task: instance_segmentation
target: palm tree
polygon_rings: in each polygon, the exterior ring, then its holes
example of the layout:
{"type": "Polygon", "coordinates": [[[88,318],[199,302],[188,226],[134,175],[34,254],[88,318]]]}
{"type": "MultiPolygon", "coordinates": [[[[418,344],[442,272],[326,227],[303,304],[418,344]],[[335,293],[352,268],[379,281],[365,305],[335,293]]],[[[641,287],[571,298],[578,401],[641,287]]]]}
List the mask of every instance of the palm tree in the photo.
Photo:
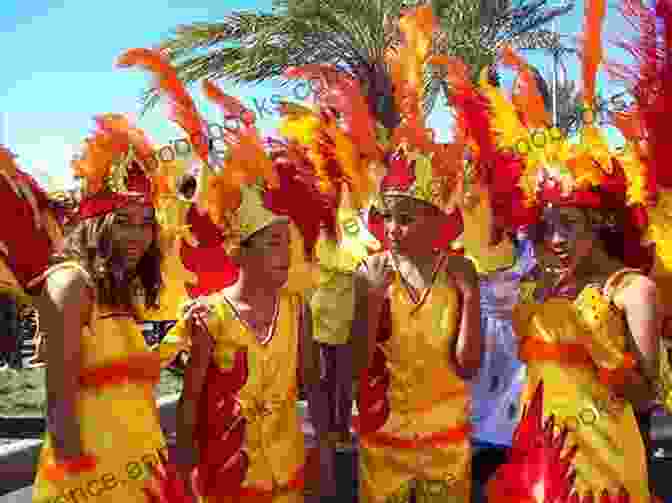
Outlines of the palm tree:
{"type": "MultiPolygon", "coordinates": [[[[371,111],[386,128],[394,128],[398,122],[391,83],[384,60],[385,51],[399,42],[395,22],[406,8],[431,2],[440,24],[433,46],[433,53],[458,56],[474,69],[474,77],[484,67],[495,62],[497,51],[502,45],[543,32],[540,27],[570,8],[549,8],[546,0],[494,0],[477,2],[465,0],[276,0],[271,13],[234,12],[219,22],[180,25],[162,47],[185,83],[191,84],[204,79],[230,78],[237,82],[254,83],[282,77],[286,68],[311,64],[329,64],[357,79],[367,92],[371,111]]],[[[448,92],[439,75],[428,70],[425,84],[426,110],[430,111],[441,92],[448,92]]],[[[151,88],[142,99],[149,108],[157,102],[158,93],[151,88]]]]}

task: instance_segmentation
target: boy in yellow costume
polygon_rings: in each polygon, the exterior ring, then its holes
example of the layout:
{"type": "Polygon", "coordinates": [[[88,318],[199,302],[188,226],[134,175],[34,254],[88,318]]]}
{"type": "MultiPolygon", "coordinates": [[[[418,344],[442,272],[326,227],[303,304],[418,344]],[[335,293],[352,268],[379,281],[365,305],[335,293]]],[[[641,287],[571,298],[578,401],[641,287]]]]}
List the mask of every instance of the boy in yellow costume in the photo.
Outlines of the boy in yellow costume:
{"type": "MultiPolygon", "coordinates": [[[[188,302],[160,347],[162,362],[168,364],[181,350],[189,351],[190,357],[178,410],[178,438],[177,461],[183,477],[196,496],[206,502],[303,502],[307,457],[297,403],[302,383],[307,387],[312,416],[319,416],[320,410],[313,411],[316,384],[319,378],[319,359],[312,342],[312,319],[303,292],[312,285],[311,267],[306,263],[304,242],[295,222],[311,212],[295,189],[303,184],[290,179],[289,198],[280,197],[279,185],[287,182],[266,153],[254,125],[235,98],[226,96],[211,82],[206,81],[204,87],[207,96],[222,107],[225,116],[238,118],[242,124],[227,139],[230,155],[222,166],[205,166],[211,173],[207,194],[200,204],[221,232],[227,253],[238,267],[238,277],[234,284],[214,294],[188,302]]],[[[125,66],[145,66],[175,82],[174,71],[159,52],[133,48],[120,59],[125,66]]],[[[183,113],[187,101],[185,92],[181,89],[171,96],[180,95],[183,113]]],[[[209,162],[206,151],[199,154],[205,165],[209,162]]],[[[318,430],[318,438],[325,441],[323,432],[318,430]]],[[[197,119],[196,110],[188,112],[197,119]]]]}
{"type": "Polygon", "coordinates": [[[296,235],[291,237],[289,220],[263,208],[261,186],[243,186],[241,206],[236,215],[238,235],[228,239],[239,241],[233,254],[240,269],[238,281],[232,286],[197,302],[171,332],[164,344],[165,352],[173,340],[190,340],[194,331],[205,330],[212,339],[195,336],[179,409],[178,442],[185,474],[196,466],[198,492],[208,502],[281,501],[303,501],[305,458],[303,435],[297,409],[298,392],[304,366],[302,359],[311,357],[311,318],[301,295],[284,288],[290,266],[290,247],[302,246],[296,235]]]}
{"type": "Polygon", "coordinates": [[[88,139],[82,157],[72,162],[76,175],[85,179],[84,195],[78,210],[78,222],[59,255],[60,263],[47,270],[35,284],[42,292],[38,302],[42,324],[49,335],[46,352],[48,407],[48,430],[42,450],[33,491],[33,500],[37,503],[60,501],[72,502],[90,498],[103,502],[146,502],[144,488],[151,475],[150,465],[159,463],[158,452],[166,448],[154,399],[154,385],[159,381],[160,365],[158,355],[147,348],[138,325],[140,309],[156,307],[161,286],[161,254],[158,242],[159,229],[154,215],[151,173],[153,152],[142,132],[132,127],[123,116],[109,114],[96,118],[98,128],[95,135],[88,139]]]}
{"type": "Polygon", "coordinates": [[[354,314],[352,322],[353,378],[359,378],[358,416],[355,427],[359,434],[360,485],[359,499],[365,502],[409,502],[414,491],[418,501],[470,501],[470,455],[469,386],[465,380],[476,372],[481,361],[478,278],[472,263],[463,257],[435,252],[434,245],[445,230],[447,215],[453,210],[450,199],[463,155],[463,146],[438,144],[426,125],[423,110],[423,71],[428,68],[430,41],[437,22],[429,5],[406,10],[397,22],[402,35],[397,46],[384,55],[394,93],[393,108],[373,116],[375,93],[365,94],[356,79],[324,64],[288,69],[286,77],[320,81],[316,99],[324,108],[338,114],[338,120],[320,125],[316,134],[319,150],[308,154],[324,177],[337,166],[358,202],[355,207],[365,207],[370,191],[382,195],[386,232],[393,249],[370,256],[354,275],[354,314]]]}
{"type": "Polygon", "coordinates": [[[386,235],[392,250],[369,257],[360,268],[355,281],[356,302],[353,335],[363,342],[369,365],[360,381],[358,429],[360,436],[360,500],[367,502],[408,502],[415,491],[416,501],[470,501],[470,392],[467,380],[479,369],[481,353],[478,278],[472,263],[463,257],[438,253],[431,247],[444,217],[445,200],[439,184],[421,185],[434,180],[419,170],[432,170],[427,158],[409,162],[410,153],[402,147],[388,159],[388,173],[382,182],[381,191],[386,235]]]}

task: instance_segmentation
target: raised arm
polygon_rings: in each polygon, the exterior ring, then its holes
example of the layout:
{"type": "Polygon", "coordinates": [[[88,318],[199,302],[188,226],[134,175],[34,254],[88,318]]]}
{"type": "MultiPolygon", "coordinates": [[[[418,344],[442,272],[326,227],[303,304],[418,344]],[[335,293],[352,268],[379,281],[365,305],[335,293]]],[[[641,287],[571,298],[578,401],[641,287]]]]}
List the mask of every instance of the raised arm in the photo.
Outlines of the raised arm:
{"type": "Polygon", "coordinates": [[[48,424],[54,447],[56,460],[60,463],[83,456],[80,432],[80,419],[77,415],[76,405],[81,371],[81,331],[90,319],[93,302],[92,292],[82,271],[64,269],[53,273],[47,279],[45,287],[37,302],[40,315],[40,323],[48,335],[46,377],[48,408],[48,424]]]}
{"type": "Polygon", "coordinates": [[[474,266],[471,261],[463,257],[450,257],[446,265],[448,272],[454,280],[459,291],[461,299],[461,311],[459,315],[459,322],[458,335],[454,346],[452,355],[459,374],[466,379],[471,378],[476,375],[481,365],[482,343],[481,331],[479,279],[474,266]]]}

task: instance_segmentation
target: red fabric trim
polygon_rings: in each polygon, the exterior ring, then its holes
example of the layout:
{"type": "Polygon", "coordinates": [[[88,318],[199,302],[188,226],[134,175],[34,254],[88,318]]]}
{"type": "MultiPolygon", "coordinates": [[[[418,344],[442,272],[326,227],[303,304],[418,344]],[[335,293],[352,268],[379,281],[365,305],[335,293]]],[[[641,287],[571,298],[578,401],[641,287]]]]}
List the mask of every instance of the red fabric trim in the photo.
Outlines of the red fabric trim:
{"type": "Polygon", "coordinates": [[[200,453],[200,458],[196,478],[200,494],[207,495],[228,494],[240,487],[245,478],[249,462],[247,455],[242,448],[245,436],[246,421],[242,416],[236,400],[237,395],[248,379],[247,350],[241,349],[235,353],[233,367],[229,370],[223,370],[212,361],[208,369],[199,405],[199,422],[196,435],[200,453]]]}
{"type": "MultiPolygon", "coordinates": [[[[280,490],[289,491],[302,491],[305,485],[305,463],[299,469],[291,480],[285,485],[279,488],[280,490]]],[[[244,488],[240,488],[237,495],[239,497],[258,497],[269,496],[278,492],[278,487],[274,490],[270,490],[252,487],[246,487],[244,488]]]]}
{"type": "Polygon", "coordinates": [[[555,206],[568,207],[577,207],[598,209],[602,207],[604,203],[602,196],[598,193],[586,190],[573,192],[567,196],[563,195],[560,190],[553,187],[545,187],[538,196],[541,202],[547,204],[551,204],[555,206]]]}
{"type": "MultiPolygon", "coordinates": [[[[418,449],[428,447],[440,447],[461,442],[470,436],[472,429],[471,425],[467,424],[448,429],[428,435],[423,435],[413,439],[405,439],[399,438],[384,432],[375,432],[362,435],[362,441],[373,445],[403,449],[418,449]]],[[[353,425],[357,423],[353,417],[353,425]]]]}
{"type": "Polygon", "coordinates": [[[46,465],[43,472],[45,478],[52,481],[61,481],[69,475],[73,475],[85,472],[93,471],[97,465],[97,461],[94,455],[86,455],[59,463],[57,461],[46,465]]]}
{"type": "Polygon", "coordinates": [[[360,379],[360,387],[358,399],[358,408],[359,414],[358,425],[362,434],[373,432],[381,428],[386,422],[390,412],[390,407],[387,392],[390,382],[389,371],[386,366],[386,358],[384,353],[378,345],[391,337],[391,306],[389,300],[386,300],[383,307],[378,333],[376,339],[376,346],[371,364],[363,373],[360,379]]]}
{"type": "Polygon", "coordinates": [[[124,360],[114,362],[97,367],[83,370],[79,379],[80,386],[85,387],[95,387],[97,388],[129,382],[136,381],[140,382],[147,381],[153,383],[158,382],[160,378],[160,358],[158,353],[152,352],[130,357],[124,360]]]}

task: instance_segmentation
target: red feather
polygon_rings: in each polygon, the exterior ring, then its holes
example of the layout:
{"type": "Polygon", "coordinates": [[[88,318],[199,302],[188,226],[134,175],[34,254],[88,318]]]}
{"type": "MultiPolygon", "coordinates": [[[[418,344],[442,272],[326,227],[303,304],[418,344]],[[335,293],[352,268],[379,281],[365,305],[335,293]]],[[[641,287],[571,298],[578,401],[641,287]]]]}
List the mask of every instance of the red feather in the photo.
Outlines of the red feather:
{"type": "MultiPolygon", "coordinates": [[[[579,496],[574,490],[575,473],[573,469],[573,460],[577,451],[577,446],[566,449],[568,432],[565,427],[559,434],[555,434],[555,423],[553,415],[544,421],[543,410],[543,382],[540,382],[530,402],[526,407],[521,420],[514,434],[512,447],[508,461],[500,467],[488,483],[486,491],[488,500],[504,503],[536,502],[551,503],[591,503],[595,500],[591,492],[579,496]]],[[[623,487],[618,494],[610,495],[606,490],[601,494],[600,503],[629,503],[629,495],[623,487]]]]}
{"type": "Polygon", "coordinates": [[[320,234],[322,228],[326,228],[328,235],[336,238],[336,214],[338,205],[339,195],[337,191],[324,192],[319,189],[319,181],[314,167],[301,151],[298,145],[273,140],[271,144],[271,154],[275,170],[279,178],[279,187],[265,191],[265,205],[275,213],[289,216],[302,234],[304,241],[306,256],[312,256],[314,247],[320,234]]]}
{"type": "Polygon", "coordinates": [[[634,60],[634,65],[611,65],[611,73],[625,82],[626,86],[632,90],[644,131],[648,157],[648,188],[654,194],[657,187],[672,188],[672,171],[665,168],[672,154],[672,147],[666,133],[672,108],[672,3],[668,0],[660,0],[650,7],[639,0],[625,0],[622,4],[622,13],[635,29],[637,34],[632,41],[618,43],[630,53],[634,60]]]}
{"type": "Polygon", "coordinates": [[[192,503],[193,499],[186,493],[183,481],[174,465],[169,463],[167,457],[160,451],[158,451],[160,462],[156,465],[152,465],[153,479],[150,480],[146,488],[144,488],[148,503],[192,503]]]}

